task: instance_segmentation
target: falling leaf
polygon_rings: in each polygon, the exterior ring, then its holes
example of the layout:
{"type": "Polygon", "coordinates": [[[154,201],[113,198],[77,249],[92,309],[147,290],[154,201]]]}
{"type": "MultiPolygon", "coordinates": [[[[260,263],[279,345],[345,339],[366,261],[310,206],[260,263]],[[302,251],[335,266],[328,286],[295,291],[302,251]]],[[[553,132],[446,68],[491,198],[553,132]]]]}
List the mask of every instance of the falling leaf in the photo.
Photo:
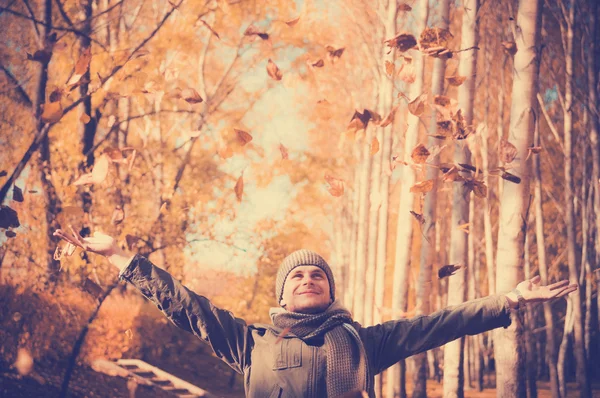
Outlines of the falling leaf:
{"type": "Polygon", "coordinates": [[[39,50],[35,51],[33,55],[29,53],[26,53],[28,61],[29,60],[39,62],[45,64],[49,63],[52,55],[52,52],[48,50],[44,49],[45,50],[39,50]]]}
{"type": "Polygon", "coordinates": [[[91,117],[88,114],[84,113],[83,113],[80,118],[80,121],[84,124],[86,124],[90,122],[91,121],[91,117]]]}
{"type": "Polygon", "coordinates": [[[424,164],[427,159],[430,155],[430,153],[426,147],[422,144],[418,144],[412,151],[411,154],[411,158],[415,164],[424,164]]]}
{"type": "Polygon", "coordinates": [[[34,365],[34,361],[29,351],[23,348],[19,348],[17,352],[17,357],[13,365],[13,366],[21,376],[25,376],[31,373],[34,365]]]}
{"type": "Polygon", "coordinates": [[[419,224],[424,225],[426,221],[423,215],[415,212],[411,210],[410,212],[412,216],[416,219],[419,224]]]}
{"type": "Polygon", "coordinates": [[[58,102],[61,100],[64,93],[64,92],[65,91],[60,88],[56,88],[50,93],[49,98],[49,102],[58,102]]]}
{"type": "Polygon", "coordinates": [[[111,224],[116,225],[118,225],[122,223],[125,217],[123,208],[121,206],[117,205],[114,210],[111,219],[111,224]]]}
{"type": "Polygon", "coordinates": [[[470,223],[466,223],[459,225],[457,228],[462,231],[468,234],[469,232],[469,227],[470,223]]]}
{"type": "Polygon", "coordinates": [[[264,40],[268,40],[269,38],[269,34],[259,31],[254,25],[250,25],[246,30],[244,33],[245,36],[258,36],[262,39],[264,40]]]}
{"type": "Polygon", "coordinates": [[[503,46],[503,50],[508,54],[511,55],[515,55],[517,51],[517,46],[515,42],[513,41],[505,41],[501,42],[501,44],[503,46]]]}
{"type": "Polygon", "coordinates": [[[445,265],[441,267],[438,271],[438,278],[440,279],[454,275],[457,272],[461,269],[466,268],[461,264],[456,264],[454,265],[450,264],[452,265],[445,265]]]}
{"type": "Polygon", "coordinates": [[[446,77],[446,80],[450,86],[459,86],[463,84],[466,80],[467,78],[466,76],[462,76],[456,75],[457,76],[446,77]]]}
{"type": "Polygon", "coordinates": [[[59,244],[55,249],[55,251],[53,255],[53,259],[56,261],[60,261],[62,258],[63,253],[63,249],[59,244]]]}
{"type": "Polygon", "coordinates": [[[34,194],[38,192],[37,190],[28,190],[28,193],[30,193],[34,194]]]}
{"type": "Polygon", "coordinates": [[[340,48],[336,49],[336,48],[330,45],[329,44],[326,48],[329,57],[333,60],[336,58],[341,58],[342,55],[345,50],[345,48],[340,48]]]}
{"type": "Polygon", "coordinates": [[[450,41],[453,37],[449,30],[436,27],[434,28],[426,28],[421,34],[419,40],[419,45],[422,50],[424,50],[435,47],[447,47],[450,41]]]}
{"type": "Polygon", "coordinates": [[[387,60],[385,62],[385,69],[386,73],[390,76],[394,76],[393,75],[395,71],[395,65],[394,63],[387,60]]]}
{"type": "Polygon", "coordinates": [[[356,110],[352,117],[347,129],[351,131],[357,132],[355,131],[366,129],[370,120],[377,124],[381,121],[381,116],[375,112],[364,108],[363,113],[356,110]]]}
{"type": "Polygon", "coordinates": [[[416,38],[412,34],[408,33],[401,33],[394,38],[383,41],[391,48],[395,48],[401,52],[404,52],[416,46],[417,42],[416,38]]]}
{"type": "Polygon", "coordinates": [[[383,119],[381,123],[380,122],[380,127],[385,127],[389,125],[393,122],[395,115],[396,112],[400,105],[398,104],[392,108],[390,112],[386,117],[387,118],[383,119]]]}
{"type": "Polygon", "coordinates": [[[243,146],[250,142],[254,138],[247,132],[239,129],[233,128],[237,135],[238,141],[242,146],[243,146]]]}
{"type": "Polygon", "coordinates": [[[434,104],[437,105],[444,107],[447,107],[451,105],[452,103],[452,99],[446,96],[442,95],[435,95],[434,98],[434,104]]]}
{"type": "Polygon", "coordinates": [[[414,82],[416,78],[416,74],[415,70],[414,65],[410,64],[403,64],[400,68],[398,72],[398,77],[405,82],[410,84],[414,82]]]}
{"type": "Polygon", "coordinates": [[[542,147],[540,146],[533,146],[528,148],[529,151],[534,154],[538,154],[542,151],[542,147]]]}
{"type": "Polygon", "coordinates": [[[0,205],[0,227],[5,229],[10,228],[18,228],[20,225],[17,212],[8,206],[0,205]]]}
{"type": "Polygon", "coordinates": [[[290,327],[287,327],[283,329],[278,336],[275,342],[275,344],[277,344],[282,341],[285,336],[289,333],[291,329],[290,327]]]}
{"type": "Polygon", "coordinates": [[[6,170],[2,170],[1,172],[0,170],[0,177],[3,177],[7,175],[7,171],[6,170]]]}
{"type": "Polygon", "coordinates": [[[420,116],[424,111],[425,107],[425,103],[427,99],[427,94],[423,93],[416,98],[408,104],[408,109],[410,113],[416,116],[420,116]]]}
{"type": "Polygon", "coordinates": [[[93,168],[91,173],[92,175],[92,179],[94,184],[102,183],[106,178],[108,174],[110,164],[110,160],[107,155],[103,154],[96,160],[93,168]]]}
{"type": "Polygon", "coordinates": [[[61,118],[63,114],[63,110],[60,102],[50,102],[41,105],[43,110],[41,116],[42,122],[49,123],[54,123],[58,122],[61,118]]]}
{"type": "Polygon", "coordinates": [[[405,3],[399,3],[397,6],[397,10],[407,12],[412,10],[412,8],[409,4],[405,3]]]}
{"type": "Polygon", "coordinates": [[[275,63],[270,59],[268,59],[267,70],[269,76],[273,79],[278,81],[282,79],[282,73],[275,63]]]}
{"type": "Polygon", "coordinates": [[[17,187],[19,186],[14,185],[13,188],[13,200],[17,202],[23,202],[24,200],[23,194],[21,188],[17,187]]]}
{"type": "Polygon", "coordinates": [[[429,179],[431,180],[427,180],[417,183],[410,188],[410,192],[413,193],[425,193],[430,191],[433,189],[434,181],[433,179],[429,179]]]}
{"type": "Polygon", "coordinates": [[[464,179],[459,173],[459,169],[455,166],[444,172],[443,169],[443,177],[442,177],[444,182],[449,182],[464,181],[464,179]]]}
{"type": "Polygon", "coordinates": [[[181,91],[181,98],[187,102],[191,104],[197,104],[203,102],[203,100],[199,93],[194,89],[192,88],[186,88],[181,91]]]}
{"type": "Polygon", "coordinates": [[[506,139],[502,138],[499,144],[499,150],[500,160],[505,163],[511,163],[516,157],[518,152],[516,147],[506,139]]]}
{"type": "Polygon", "coordinates": [[[282,159],[283,160],[288,159],[289,157],[288,151],[286,147],[282,144],[280,142],[279,149],[281,153],[282,159]]]}
{"type": "Polygon", "coordinates": [[[238,202],[241,202],[243,193],[244,186],[243,177],[243,172],[240,176],[237,181],[234,189],[238,202]]]}
{"type": "Polygon", "coordinates": [[[214,34],[220,41],[220,37],[218,33],[205,21],[201,19],[200,20],[200,21],[203,25],[209,29],[212,34],[214,34]]]}
{"type": "Polygon", "coordinates": [[[487,187],[484,183],[483,181],[479,181],[474,179],[465,179],[465,181],[463,185],[467,190],[467,191],[471,191],[472,190],[476,197],[485,198],[487,197],[487,187]]]}
{"type": "Polygon", "coordinates": [[[325,174],[324,178],[328,184],[328,190],[331,195],[335,197],[338,197],[343,195],[344,191],[344,181],[341,179],[332,176],[328,174],[325,174]]]}
{"type": "Polygon", "coordinates": [[[312,61],[311,60],[310,65],[313,67],[321,68],[322,67],[325,65],[323,60],[321,59],[318,60],[314,62],[312,61]]]}
{"type": "Polygon", "coordinates": [[[6,231],[5,232],[5,236],[9,238],[13,238],[16,237],[17,234],[14,231],[8,230],[6,231]]]}
{"type": "Polygon", "coordinates": [[[125,332],[126,337],[130,340],[134,339],[133,338],[133,334],[131,330],[132,329],[127,329],[125,332]]]}
{"type": "Polygon", "coordinates": [[[129,249],[130,250],[131,250],[138,245],[136,244],[141,241],[141,238],[128,234],[127,234],[125,238],[126,238],[126,243],[129,249]]]}
{"type": "Polygon", "coordinates": [[[508,172],[503,172],[501,176],[501,178],[514,183],[517,184],[518,184],[521,182],[521,178],[515,175],[508,172]]]}
{"type": "Polygon", "coordinates": [[[481,170],[474,166],[470,164],[464,163],[459,163],[458,165],[465,170],[476,173],[482,173],[482,170],[481,170]]]}
{"type": "Polygon", "coordinates": [[[452,118],[454,130],[453,133],[453,138],[457,140],[461,140],[467,138],[471,131],[471,129],[467,127],[466,122],[462,114],[462,110],[460,108],[452,118]]]}
{"type": "Polygon", "coordinates": [[[67,242],[65,247],[64,250],[64,254],[67,256],[71,256],[74,252],[76,248],[76,246],[69,242],[67,242]]]}
{"type": "Polygon", "coordinates": [[[378,140],[377,137],[373,137],[370,147],[371,147],[370,151],[370,155],[372,156],[376,154],[379,150],[380,149],[380,145],[378,140]]]}
{"type": "Polygon", "coordinates": [[[296,18],[285,22],[287,25],[291,27],[291,26],[295,26],[298,22],[300,18],[301,17],[298,17],[296,18]]]}
{"type": "Polygon", "coordinates": [[[91,51],[91,47],[87,47],[81,54],[75,66],[74,73],[71,77],[67,83],[67,86],[71,86],[75,85],[80,82],[81,77],[88,71],[92,57],[91,51]]]}

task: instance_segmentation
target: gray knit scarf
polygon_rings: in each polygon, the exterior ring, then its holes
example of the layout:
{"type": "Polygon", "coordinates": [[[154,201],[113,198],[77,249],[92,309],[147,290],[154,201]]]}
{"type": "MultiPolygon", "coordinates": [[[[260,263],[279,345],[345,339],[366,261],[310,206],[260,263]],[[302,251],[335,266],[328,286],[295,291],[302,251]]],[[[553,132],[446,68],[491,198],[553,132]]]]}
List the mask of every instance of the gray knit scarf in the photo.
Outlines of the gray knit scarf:
{"type": "Polygon", "coordinates": [[[350,312],[345,309],[336,299],[325,312],[314,314],[306,314],[291,312],[281,308],[271,308],[270,315],[275,326],[283,329],[290,328],[290,332],[309,344],[324,337],[325,345],[327,351],[326,360],[327,397],[337,397],[354,390],[369,391],[369,380],[367,360],[362,343],[358,334],[354,327],[350,312]]]}

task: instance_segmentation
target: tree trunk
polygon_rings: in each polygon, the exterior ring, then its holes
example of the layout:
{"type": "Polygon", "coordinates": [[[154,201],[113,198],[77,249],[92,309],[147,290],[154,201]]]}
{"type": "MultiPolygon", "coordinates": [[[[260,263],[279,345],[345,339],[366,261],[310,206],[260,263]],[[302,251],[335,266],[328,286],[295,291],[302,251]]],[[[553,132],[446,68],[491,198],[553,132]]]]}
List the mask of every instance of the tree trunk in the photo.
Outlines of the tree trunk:
{"type": "MultiPolygon", "coordinates": [[[[394,266],[392,306],[392,312],[393,316],[406,311],[408,287],[408,276],[412,245],[413,219],[410,213],[413,209],[414,194],[409,191],[415,180],[415,171],[409,166],[402,166],[401,187],[396,234],[396,248],[394,266]]],[[[404,161],[408,163],[412,151],[416,144],[418,138],[420,119],[409,112],[407,120],[408,126],[404,143],[404,161]]],[[[414,51],[415,79],[410,88],[410,99],[413,100],[422,94],[424,83],[424,54],[414,51]]],[[[387,396],[392,397],[402,396],[401,392],[405,390],[403,382],[404,376],[398,377],[398,366],[393,366],[388,373],[389,377],[387,396]]],[[[419,12],[417,22],[417,36],[427,27],[429,8],[427,0],[419,0],[419,12]]],[[[406,370],[400,370],[401,375],[406,370]]]]}
{"type": "MultiPolygon", "coordinates": [[[[416,288],[416,316],[427,315],[431,312],[431,301],[432,271],[433,265],[436,261],[436,213],[438,182],[438,170],[435,166],[439,163],[439,155],[429,162],[433,167],[427,168],[426,180],[434,179],[434,188],[425,195],[423,214],[425,221],[423,228],[423,238],[421,244],[419,271],[419,276],[416,288]]],[[[426,397],[427,365],[427,352],[413,356],[415,368],[413,379],[414,388],[413,393],[414,398],[426,397]]],[[[435,58],[433,66],[431,96],[443,94],[446,60],[442,58],[435,58]]],[[[440,15],[439,29],[448,29],[449,17],[449,0],[442,0],[439,5],[440,15]]],[[[430,148],[438,144],[437,139],[431,136],[436,134],[437,127],[436,118],[436,112],[434,111],[430,122],[429,131],[430,136],[426,145],[430,148]]]]}
{"type": "MultiPolygon", "coordinates": [[[[567,222],[567,250],[569,269],[569,279],[571,283],[578,283],[577,249],[575,224],[576,220],[574,202],[574,172],[573,163],[574,159],[573,146],[573,114],[574,110],[573,95],[573,78],[575,54],[575,49],[573,41],[574,36],[575,10],[575,0],[572,0],[568,10],[567,22],[565,46],[565,70],[564,119],[565,177],[565,195],[567,222]]],[[[581,300],[582,288],[570,294],[569,299],[573,301],[574,332],[573,339],[577,379],[582,398],[591,396],[586,366],[583,335],[582,298],[581,300]]]]}
{"type": "Polygon", "coordinates": [[[557,371],[560,395],[561,398],[567,398],[566,375],[566,369],[567,351],[568,353],[574,323],[573,308],[573,304],[572,300],[567,300],[567,306],[562,340],[559,349],[557,365],[557,371]]]}
{"type": "MultiPolygon", "coordinates": [[[[458,227],[469,222],[469,193],[464,184],[454,183],[453,190],[451,230],[450,261],[453,264],[461,263],[468,267],[468,243],[466,234],[458,227]]],[[[463,375],[464,337],[444,345],[444,397],[463,397],[464,373],[463,375]]],[[[459,75],[467,77],[466,81],[459,87],[458,94],[459,107],[463,113],[466,125],[470,127],[473,123],[473,104],[475,92],[476,66],[476,51],[466,51],[461,53],[459,69],[459,75]]],[[[461,37],[461,48],[469,48],[476,47],[478,43],[478,28],[477,17],[479,5],[479,0],[469,0],[464,3],[463,19],[461,37]]],[[[456,305],[464,302],[466,293],[466,272],[461,272],[449,278],[448,299],[448,305],[456,305]]],[[[454,163],[470,163],[470,151],[464,142],[455,142],[454,163]]]]}
{"type": "MultiPolygon", "coordinates": [[[[544,221],[542,201],[542,178],[540,160],[540,156],[534,156],[533,161],[533,165],[535,184],[534,190],[535,196],[535,208],[536,236],[538,260],[538,266],[542,285],[546,285],[549,283],[544,230],[544,221]]],[[[545,324],[546,342],[546,350],[547,362],[549,370],[549,382],[553,398],[559,398],[558,378],[556,365],[557,361],[556,344],[554,336],[554,318],[551,303],[545,302],[543,306],[545,324]]],[[[535,127],[535,131],[534,146],[541,146],[541,142],[539,132],[539,127],[535,127]]]]}
{"type": "MultiPolygon", "coordinates": [[[[541,0],[520,0],[516,22],[520,34],[515,37],[518,50],[514,56],[512,99],[508,140],[517,148],[517,155],[513,163],[515,167],[510,171],[521,178],[521,184],[504,183],[500,203],[496,288],[496,292],[507,292],[516,286],[523,278],[523,262],[522,257],[530,199],[529,186],[528,148],[532,146],[535,117],[535,103],[540,63],[539,44],[542,4],[541,0]]],[[[522,327],[514,314],[512,324],[507,328],[494,329],[494,353],[496,361],[497,389],[498,396],[512,396],[521,397],[526,396],[525,374],[523,352],[522,327]]]]}
{"type": "Polygon", "coordinates": [[[358,243],[357,239],[358,231],[358,213],[360,198],[359,166],[361,164],[362,152],[358,150],[358,146],[355,144],[353,149],[355,154],[356,164],[353,173],[353,185],[352,208],[351,218],[352,230],[350,249],[350,256],[348,282],[348,287],[346,292],[345,301],[351,311],[354,311],[353,300],[355,290],[357,249],[358,243]]]}
{"type": "MultiPolygon", "coordinates": [[[[536,351],[534,339],[532,332],[535,328],[535,321],[533,307],[530,305],[526,307],[524,331],[526,348],[527,390],[527,398],[537,398],[537,389],[536,380],[537,376],[536,355],[536,351]]],[[[529,247],[530,241],[529,231],[527,229],[524,247],[524,258],[525,278],[528,279],[532,278],[531,271],[531,264],[529,247]]]]}

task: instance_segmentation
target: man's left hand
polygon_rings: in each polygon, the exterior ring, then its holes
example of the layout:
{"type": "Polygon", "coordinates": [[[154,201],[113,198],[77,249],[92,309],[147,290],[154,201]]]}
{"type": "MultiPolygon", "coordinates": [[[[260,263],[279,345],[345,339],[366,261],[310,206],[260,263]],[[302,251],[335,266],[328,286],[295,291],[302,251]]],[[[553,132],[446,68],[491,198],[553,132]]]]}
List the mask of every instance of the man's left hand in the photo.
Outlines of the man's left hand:
{"type": "MultiPolygon", "coordinates": [[[[543,302],[568,295],[578,289],[578,284],[569,284],[569,280],[564,280],[545,286],[540,285],[541,279],[539,275],[518,284],[516,288],[521,294],[525,303],[527,304],[532,303],[543,302]]],[[[506,294],[506,296],[511,307],[512,308],[518,308],[518,297],[514,290],[506,294]]]]}

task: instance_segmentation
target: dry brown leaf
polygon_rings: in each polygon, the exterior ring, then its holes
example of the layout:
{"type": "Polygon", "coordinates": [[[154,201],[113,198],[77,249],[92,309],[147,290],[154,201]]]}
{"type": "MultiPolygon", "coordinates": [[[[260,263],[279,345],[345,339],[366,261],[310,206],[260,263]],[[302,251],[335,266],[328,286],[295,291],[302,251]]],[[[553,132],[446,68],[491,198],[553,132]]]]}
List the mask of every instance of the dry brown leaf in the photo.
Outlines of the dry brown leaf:
{"type": "Polygon", "coordinates": [[[244,187],[243,176],[243,172],[238,179],[237,181],[234,189],[238,202],[241,202],[243,194],[244,187]]]}
{"type": "Polygon", "coordinates": [[[123,221],[125,217],[123,208],[121,206],[117,205],[114,210],[111,219],[111,224],[116,225],[118,225],[123,222],[123,221]]]}
{"type": "Polygon", "coordinates": [[[300,18],[301,17],[297,17],[297,18],[290,20],[289,20],[285,22],[288,26],[292,27],[290,26],[295,26],[298,22],[300,18]]]}
{"type": "Polygon", "coordinates": [[[266,33],[258,30],[254,25],[250,25],[246,30],[244,33],[245,36],[257,36],[264,40],[268,40],[270,35],[266,33]]]}
{"type": "Polygon", "coordinates": [[[60,88],[56,88],[50,93],[49,98],[49,102],[58,102],[61,100],[64,93],[64,90],[60,88]]]}
{"type": "Polygon", "coordinates": [[[288,159],[289,157],[288,151],[286,147],[282,144],[280,142],[279,148],[281,153],[282,159],[283,160],[288,159]]]}
{"type": "Polygon", "coordinates": [[[423,215],[415,212],[411,210],[410,212],[412,216],[416,219],[419,224],[424,225],[426,221],[423,215]]]}
{"type": "Polygon", "coordinates": [[[527,161],[532,154],[538,154],[542,151],[542,147],[540,146],[533,146],[528,148],[528,154],[525,160],[527,161]]]}
{"type": "Polygon", "coordinates": [[[357,132],[355,131],[366,129],[368,125],[369,121],[371,121],[376,124],[379,124],[382,120],[379,114],[371,110],[367,109],[363,109],[363,114],[356,109],[347,128],[348,131],[357,132]]]}
{"type": "Polygon", "coordinates": [[[199,93],[194,89],[192,88],[186,88],[181,91],[181,98],[187,102],[191,104],[197,104],[203,102],[203,100],[199,93]]]}
{"type": "Polygon", "coordinates": [[[410,113],[416,116],[420,116],[424,111],[427,98],[427,94],[423,93],[408,104],[408,109],[410,113]]]}
{"type": "Polygon", "coordinates": [[[487,197],[487,187],[483,181],[481,181],[473,179],[465,179],[464,185],[467,190],[472,190],[476,197],[484,198],[487,197]]]}
{"type": "Polygon", "coordinates": [[[508,54],[511,55],[515,55],[517,51],[517,46],[515,42],[513,41],[505,41],[501,42],[501,44],[503,46],[503,50],[508,54]]]}
{"type": "Polygon", "coordinates": [[[385,62],[385,70],[387,74],[387,75],[392,76],[394,75],[395,69],[395,65],[394,63],[387,60],[385,62]]]}
{"type": "Polygon", "coordinates": [[[75,66],[75,74],[77,74],[82,75],[86,73],[89,68],[91,62],[92,56],[91,51],[91,47],[87,47],[81,54],[75,66]]]}
{"type": "Polygon", "coordinates": [[[454,131],[453,132],[453,138],[457,140],[461,140],[466,138],[470,134],[471,130],[466,124],[466,122],[462,114],[462,110],[460,108],[452,118],[454,131]]]}
{"type": "Polygon", "coordinates": [[[333,60],[336,58],[341,58],[342,55],[345,50],[345,48],[344,47],[336,49],[336,48],[330,45],[329,44],[326,48],[329,57],[333,60]]]}
{"type": "Polygon", "coordinates": [[[433,189],[434,181],[433,179],[429,179],[431,180],[427,180],[417,183],[410,188],[410,192],[413,193],[425,193],[430,191],[433,189]]]}
{"type": "Polygon", "coordinates": [[[129,249],[130,250],[135,249],[133,248],[137,247],[138,242],[142,241],[142,239],[133,235],[127,234],[125,238],[126,238],[126,243],[129,249]]]}
{"type": "Polygon", "coordinates": [[[46,64],[49,63],[52,55],[52,51],[48,49],[42,49],[44,50],[39,50],[35,51],[33,55],[29,53],[26,53],[27,57],[28,60],[35,61],[46,64]]]}
{"type": "Polygon", "coordinates": [[[56,261],[60,261],[62,257],[63,253],[63,249],[59,244],[55,249],[55,251],[53,255],[53,259],[56,261]]]}
{"type": "Polygon", "coordinates": [[[505,172],[502,173],[501,178],[514,183],[517,184],[518,184],[521,182],[521,178],[511,173],[505,171],[505,172]]]}
{"type": "Polygon", "coordinates": [[[91,117],[86,113],[83,113],[80,118],[80,121],[84,124],[86,124],[90,122],[91,121],[91,117]]]}
{"type": "Polygon", "coordinates": [[[236,133],[238,140],[238,142],[242,145],[240,146],[244,146],[251,141],[252,141],[253,137],[247,132],[246,131],[234,128],[234,130],[236,133]]]}
{"type": "Polygon", "coordinates": [[[419,45],[422,50],[426,50],[435,47],[447,47],[448,43],[454,37],[447,29],[443,29],[436,27],[434,28],[426,28],[421,34],[419,40],[419,45]]]}
{"type": "Polygon", "coordinates": [[[103,153],[96,161],[93,168],[91,173],[92,175],[93,183],[102,183],[106,178],[108,174],[109,169],[110,161],[109,157],[103,153]]]}
{"type": "Polygon", "coordinates": [[[310,61],[310,65],[313,67],[321,68],[322,67],[325,65],[323,59],[319,59],[316,61],[310,61]]]}
{"type": "Polygon", "coordinates": [[[8,238],[12,238],[16,237],[17,234],[13,231],[9,230],[6,230],[5,232],[5,236],[8,238]]]}
{"type": "Polygon", "coordinates": [[[412,34],[408,33],[401,33],[394,38],[383,41],[391,48],[395,48],[401,52],[404,52],[416,46],[417,42],[416,38],[412,34]]]}
{"type": "Polygon", "coordinates": [[[378,140],[377,137],[373,137],[370,147],[370,155],[372,156],[376,154],[379,150],[380,149],[380,145],[378,140]]]}
{"type": "Polygon", "coordinates": [[[46,123],[57,123],[61,118],[63,114],[63,110],[60,102],[50,102],[41,105],[43,110],[41,116],[41,120],[46,123]]]}
{"type": "Polygon", "coordinates": [[[15,185],[13,185],[13,197],[12,199],[17,202],[23,202],[24,200],[23,194],[21,188],[15,185]]]}
{"type": "Polygon", "coordinates": [[[407,12],[412,10],[412,8],[409,4],[405,3],[399,3],[397,6],[397,10],[400,11],[407,12]]]}
{"type": "Polygon", "coordinates": [[[412,150],[411,154],[411,158],[415,164],[421,164],[425,163],[430,154],[429,150],[423,144],[419,144],[412,150]]]}
{"type": "Polygon", "coordinates": [[[502,138],[499,144],[499,152],[500,160],[505,163],[511,163],[516,157],[518,152],[516,147],[506,139],[502,138]]]}
{"type": "Polygon", "coordinates": [[[461,269],[466,268],[461,263],[452,265],[446,265],[442,267],[438,270],[438,278],[440,279],[454,275],[457,272],[461,269]]]}
{"type": "Polygon", "coordinates": [[[462,76],[456,75],[454,76],[446,77],[446,80],[450,86],[459,86],[463,84],[466,81],[467,77],[466,76],[462,76]]]}
{"type": "Polygon", "coordinates": [[[469,227],[470,223],[466,223],[459,225],[457,228],[462,231],[468,234],[469,232],[469,227]]]}
{"type": "Polygon", "coordinates": [[[452,103],[452,99],[449,97],[442,95],[435,95],[434,98],[434,104],[437,105],[444,107],[449,107],[452,103]]]}
{"type": "Polygon", "coordinates": [[[331,195],[335,197],[339,197],[343,195],[344,193],[344,180],[334,177],[328,174],[325,174],[324,178],[328,185],[328,190],[331,195]]]}
{"type": "Polygon", "coordinates": [[[0,205],[0,228],[18,228],[20,225],[17,212],[8,206],[0,205]]]}
{"type": "Polygon", "coordinates": [[[282,73],[275,63],[270,59],[268,59],[267,70],[268,75],[273,79],[278,81],[282,79],[282,73]]]}
{"type": "Polygon", "coordinates": [[[400,103],[392,108],[390,112],[386,117],[386,118],[381,121],[380,126],[381,127],[385,127],[389,125],[393,122],[395,115],[396,112],[400,105],[400,103]]]}
{"type": "Polygon", "coordinates": [[[444,172],[443,171],[443,176],[442,178],[444,182],[449,182],[464,181],[464,179],[459,173],[459,169],[455,166],[448,170],[444,172]]]}

